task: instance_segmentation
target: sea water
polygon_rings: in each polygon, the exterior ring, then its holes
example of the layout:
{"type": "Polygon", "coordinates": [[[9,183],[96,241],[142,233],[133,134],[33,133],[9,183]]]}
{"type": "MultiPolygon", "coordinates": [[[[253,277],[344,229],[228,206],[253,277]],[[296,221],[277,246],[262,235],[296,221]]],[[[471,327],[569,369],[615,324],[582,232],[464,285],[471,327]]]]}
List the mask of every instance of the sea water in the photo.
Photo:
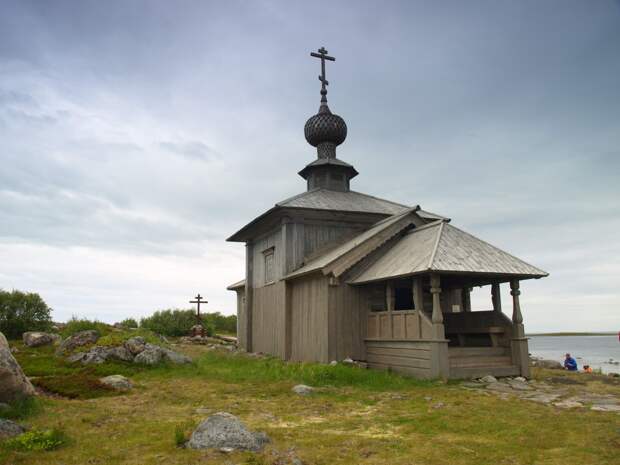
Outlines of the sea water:
{"type": "Polygon", "coordinates": [[[618,335],[603,336],[529,336],[529,351],[532,356],[555,360],[563,363],[566,353],[570,353],[577,361],[579,370],[583,370],[583,365],[589,365],[594,369],[599,369],[604,373],[615,372],[620,374],[620,341],[618,335]]]}

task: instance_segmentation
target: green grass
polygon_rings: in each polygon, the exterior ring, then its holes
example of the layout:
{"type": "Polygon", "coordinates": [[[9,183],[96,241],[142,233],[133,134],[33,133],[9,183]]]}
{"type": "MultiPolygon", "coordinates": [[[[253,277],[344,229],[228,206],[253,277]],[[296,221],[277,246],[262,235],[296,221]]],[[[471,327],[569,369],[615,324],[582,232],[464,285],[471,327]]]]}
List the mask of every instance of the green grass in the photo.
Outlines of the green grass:
{"type": "MultiPolygon", "coordinates": [[[[345,366],[287,363],[271,358],[255,358],[199,346],[183,346],[184,350],[197,360],[190,366],[162,366],[151,368],[104,364],[92,368],[92,374],[98,376],[104,371],[125,370],[136,386],[130,393],[112,397],[106,395],[89,399],[54,398],[45,400],[43,412],[29,417],[28,422],[37,431],[56,429],[65,432],[72,440],[59,449],[48,451],[0,450],[0,463],[38,465],[56,464],[81,465],[96,457],[98,463],[132,465],[206,463],[218,465],[247,463],[273,465],[292,463],[286,456],[291,450],[307,465],[474,465],[487,464],[510,465],[615,465],[620,444],[620,415],[583,409],[568,411],[513,398],[507,400],[462,388],[455,382],[420,381],[388,373],[345,366]],[[205,409],[211,412],[226,411],[238,416],[251,430],[267,432],[273,442],[263,451],[255,453],[236,452],[228,455],[215,451],[198,451],[177,447],[187,440],[193,428],[210,414],[205,409]],[[316,394],[300,397],[290,391],[299,382],[317,387],[316,394]]],[[[552,376],[580,376],[586,384],[569,386],[565,389],[620,395],[620,385],[603,383],[603,377],[535,369],[535,379],[545,380],[552,376]]],[[[25,366],[26,374],[33,367],[43,371],[72,370],[75,375],[87,373],[82,366],[56,366],[49,360],[25,366]]],[[[42,349],[32,349],[39,358],[46,359],[49,353],[42,349]]],[[[18,356],[29,359],[29,349],[18,356]]]]}
{"type": "Polygon", "coordinates": [[[156,334],[149,330],[141,328],[140,329],[130,330],[115,330],[102,337],[97,341],[96,345],[105,346],[115,346],[122,345],[127,340],[131,338],[140,336],[147,342],[155,345],[166,346],[166,345],[156,334]]]}
{"type": "Polygon", "coordinates": [[[35,430],[28,431],[14,438],[12,438],[4,442],[2,446],[5,450],[28,451],[49,451],[57,449],[66,444],[68,439],[64,432],[58,429],[40,430],[33,429],[35,430]]]}
{"type": "Polygon", "coordinates": [[[40,399],[31,397],[27,397],[25,398],[18,399],[7,404],[7,407],[0,407],[0,418],[5,418],[14,420],[23,419],[38,414],[42,408],[40,399]]]}
{"type": "Polygon", "coordinates": [[[70,336],[78,332],[88,330],[96,330],[101,337],[112,331],[112,327],[102,322],[95,320],[90,320],[73,316],[70,320],[67,321],[61,332],[62,337],[65,338],[70,336]]]}

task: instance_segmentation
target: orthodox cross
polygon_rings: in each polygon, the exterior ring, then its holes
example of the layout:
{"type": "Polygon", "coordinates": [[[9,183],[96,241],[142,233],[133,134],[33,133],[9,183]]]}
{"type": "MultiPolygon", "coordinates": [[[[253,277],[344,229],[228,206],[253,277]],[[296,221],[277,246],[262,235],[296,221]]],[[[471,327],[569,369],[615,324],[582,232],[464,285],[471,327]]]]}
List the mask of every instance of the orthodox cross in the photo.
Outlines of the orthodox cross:
{"type": "Polygon", "coordinates": [[[191,303],[196,303],[197,305],[197,312],[196,316],[199,324],[201,323],[200,314],[200,304],[203,303],[209,303],[199,294],[194,298],[197,300],[192,300],[188,302],[191,303]]]}
{"type": "Polygon", "coordinates": [[[327,102],[326,96],[327,92],[326,87],[329,83],[326,78],[325,71],[325,60],[331,61],[335,61],[334,57],[327,55],[328,51],[322,46],[317,53],[312,52],[310,56],[322,59],[321,60],[321,75],[318,77],[322,84],[321,95],[322,95],[321,102],[327,102]]]}

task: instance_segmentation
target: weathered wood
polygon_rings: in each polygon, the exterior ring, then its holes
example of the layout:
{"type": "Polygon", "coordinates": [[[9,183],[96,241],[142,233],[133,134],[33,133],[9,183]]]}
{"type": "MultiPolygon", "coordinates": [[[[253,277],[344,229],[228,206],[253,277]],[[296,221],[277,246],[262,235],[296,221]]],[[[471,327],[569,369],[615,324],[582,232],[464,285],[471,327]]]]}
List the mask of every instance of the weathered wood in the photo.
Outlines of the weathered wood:
{"type": "Polygon", "coordinates": [[[318,273],[295,280],[291,284],[291,332],[292,338],[291,359],[297,361],[308,361],[329,362],[328,343],[328,278],[318,273]]]}
{"type": "Polygon", "coordinates": [[[439,340],[445,338],[442,309],[441,308],[440,295],[441,291],[440,284],[440,278],[438,274],[431,274],[431,289],[430,289],[433,299],[432,319],[433,329],[433,337],[439,340]]]}
{"type": "Polygon", "coordinates": [[[501,297],[500,284],[498,283],[492,283],[491,288],[492,300],[493,310],[497,312],[502,312],[501,297]]]}

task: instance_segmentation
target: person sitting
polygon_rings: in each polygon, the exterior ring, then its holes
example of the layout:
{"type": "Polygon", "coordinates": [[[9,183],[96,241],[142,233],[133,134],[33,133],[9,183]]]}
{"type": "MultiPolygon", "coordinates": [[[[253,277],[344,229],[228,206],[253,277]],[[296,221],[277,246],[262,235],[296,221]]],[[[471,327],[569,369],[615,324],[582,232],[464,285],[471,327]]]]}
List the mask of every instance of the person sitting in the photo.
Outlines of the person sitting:
{"type": "Polygon", "coordinates": [[[564,368],[569,371],[577,371],[578,369],[576,360],[574,358],[573,359],[569,353],[566,353],[565,358],[564,364],[564,368]]]}
{"type": "Polygon", "coordinates": [[[584,372],[588,373],[592,373],[593,371],[592,367],[591,367],[588,365],[584,365],[585,366],[583,368],[584,372]]]}

